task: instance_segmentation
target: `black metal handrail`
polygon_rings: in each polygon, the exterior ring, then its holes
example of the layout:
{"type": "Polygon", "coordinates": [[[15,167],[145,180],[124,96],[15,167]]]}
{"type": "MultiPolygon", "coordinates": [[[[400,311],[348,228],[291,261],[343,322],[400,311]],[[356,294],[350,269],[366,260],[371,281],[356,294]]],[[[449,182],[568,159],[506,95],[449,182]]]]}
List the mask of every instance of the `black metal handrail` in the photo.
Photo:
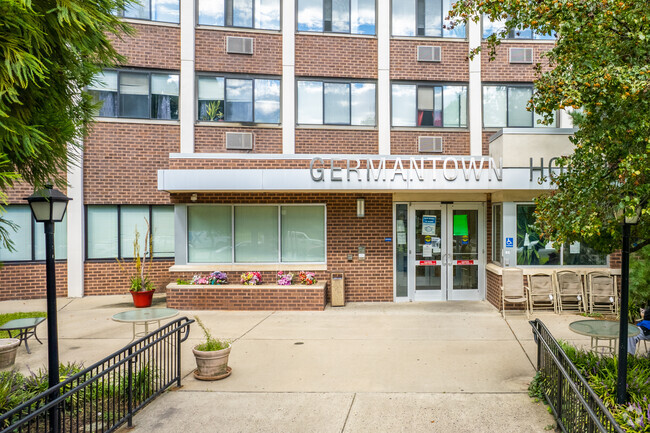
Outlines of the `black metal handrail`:
{"type": "Polygon", "coordinates": [[[181,343],[187,340],[191,324],[194,320],[182,317],[163,326],[63,381],[59,385],[49,389],[0,416],[0,433],[19,432],[92,432],[105,433],[114,431],[126,422],[130,428],[133,424],[133,415],[144,406],[174,384],[181,387],[181,343]],[[59,410],[59,426],[51,426],[47,415],[50,410],[59,410]]]}
{"type": "Polygon", "coordinates": [[[543,375],[540,385],[548,403],[559,425],[563,432],[587,432],[624,433],[602,401],[591,388],[586,381],[541,320],[530,321],[537,346],[537,370],[543,375]]]}

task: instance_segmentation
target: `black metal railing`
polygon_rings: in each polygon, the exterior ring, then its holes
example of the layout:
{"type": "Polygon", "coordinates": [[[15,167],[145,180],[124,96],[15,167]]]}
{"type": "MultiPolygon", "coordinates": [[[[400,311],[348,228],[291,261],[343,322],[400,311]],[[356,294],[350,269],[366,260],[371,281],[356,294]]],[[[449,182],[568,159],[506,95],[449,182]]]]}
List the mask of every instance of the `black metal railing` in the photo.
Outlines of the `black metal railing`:
{"type": "Polygon", "coordinates": [[[0,427],[2,433],[15,432],[95,432],[102,433],[114,431],[125,423],[132,427],[133,416],[136,412],[172,385],[181,386],[181,344],[189,337],[190,324],[195,321],[184,317],[170,322],[100,361],[63,381],[58,386],[53,387],[0,416],[0,427]],[[58,425],[51,425],[49,414],[52,409],[58,411],[58,425]]]}
{"type": "Polygon", "coordinates": [[[590,387],[587,382],[559,345],[542,321],[538,319],[529,322],[533,329],[533,334],[538,347],[537,354],[537,369],[541,374],[541,380],[540,385],[548,403],[562,431],[572,433],[612,432],[623,433],[623,432],[601,400],[590,387]]]}

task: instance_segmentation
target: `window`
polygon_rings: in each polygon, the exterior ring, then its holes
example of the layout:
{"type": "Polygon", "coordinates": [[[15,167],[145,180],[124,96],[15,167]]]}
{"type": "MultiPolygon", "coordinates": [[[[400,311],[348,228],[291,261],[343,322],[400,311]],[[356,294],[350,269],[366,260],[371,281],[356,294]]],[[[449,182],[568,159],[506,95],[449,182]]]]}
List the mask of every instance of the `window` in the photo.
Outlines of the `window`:
{"type": "Polygon", "coordinates": [[[447,18],[451,9],[454,0],[395,0],[392,4],[392,28],[393,36],[415,36],[444,37],[465,38],[465,29],[463,25],[457,25],[452,28],[450,22],[447,18]]]}
{"type": "Polygon", "coordinates": [[[179,23],[179,0],[139,0],[141,1],[131,3],[120,13],[117,15],[128,18],[147,20],[174,23],[179,23]]]}
{"type": "Polygon", "coordinates": [[[125,71],[106,70],[96,76],[92,85],[87,88],[95,103],[101,103],[97,115],[101,117],[115,117],[178,120],[179,74],[152,73],[125,71]]]}
{"type": "Polygon", "coordinates": [[[550,125],[545,125],[538,122],[544,117],[527,110],[528,101],[533,97],[533,86],[485,85],[483,88],[483,119],[484,127],[489,128],[520,127],[556,127],[556,120],[550,125]]]}
{"type": "Polygon", "coordinates": [[[392,84],[392,125],[411,127],[417,126],[426,127],[467,127],[467,86],[432,85],[418,84],[392,84]]]}
{"type": "Polygon", "coordinates": [[[255,123],[280,123],[280,80],[257,78],[216,77],[200,76],[198,80],[198,118],[202,121],[254,122],[255,123]]]}
{"type": "Polygon", "coordinates": [[[590,247],[584,243],[578,242],[562,245],[559,251],[554,248],[552,242],[540,238],[534,229],[535,216],[534,218],[535,205],[529,204],[517,205],[517,265],[596,265],[603,266],[607,264],[607,256],[596,252],[590,247]]]}
{"type": "Polygon", "coordinates": [[[255,205],[251,206],[207,205],[207,206],[188,206],[188,263],[325,263],[325,205],[255,205]]]}
{"type": "Polygon", "coordinates": [[[501,263],[501,254],[503,247],[502,243],[503,231],[502,208],[502,204],[495,204],[492,208],[492,246],[493,244],[492,253],[492,261],[497,263],[501,263]]]}
{"type": "Polygon", "coordinates": [[[297,31],[345,33],[375,35],[375,0],[298,0],[297,5],[297,31]]]}
{"type": "MultiPolygon", "coordinates": [[[[2,226],[8,229],[9,236],[13,243],[14,252],[0,246],[0,262],[21,261],[38,261],[45,260],[45,237],[43,223],[37,223],[33,218],[29,205],[11,205],[5,207],[6,213],[2,215],[2,218],[13,223],[18,226],[15,232],[10,228],[5,225],[2,226]]],[[[59,260],[67,258],[67,214],[61,222],[55,223],[54,245],[55,249],[55,259],[59,260]]]]}
{"type": "Polygon", "coordinates": [[[198,0],[198,25],[205,25],[250,28],[270,30],[280,30],[280,0],[198,0]]]}
{"type": "Polygon", "coordinates": [[[169,258],[174,257],[174,206],[122,205],[89,205],[86,209],[86,231],[86,253],[88,259],[127,258],[133,258],[135,253],[133,244],[135,237],[136,229],[139,234],[140,250],[136,252],[141,256],[145,246],[145,237],[148,221],[150,225],[153,247],[153,256],[169,258]]]}
{"type": "MultiPolygon", "coordinates": [[[[529,29],[521,29],[515,30],[513,29],[507,34],[506,39],[521,39],[552,40],[556,40],[556,34],[540,34],[529,29]]],[[[491,21],[485,14],[482,21],[483,25],[483,38],[487,38],[491,35],[499,32],[505,29],[505,21],[501,20],[497,21],[491,21]]]]}
{"type": "Polygon", "coordinates": [[[319,124],[365,126],[376,126],[376,106],[375,83],[345,82],[297,81],[298,104],[297,124],[319,124]]]}

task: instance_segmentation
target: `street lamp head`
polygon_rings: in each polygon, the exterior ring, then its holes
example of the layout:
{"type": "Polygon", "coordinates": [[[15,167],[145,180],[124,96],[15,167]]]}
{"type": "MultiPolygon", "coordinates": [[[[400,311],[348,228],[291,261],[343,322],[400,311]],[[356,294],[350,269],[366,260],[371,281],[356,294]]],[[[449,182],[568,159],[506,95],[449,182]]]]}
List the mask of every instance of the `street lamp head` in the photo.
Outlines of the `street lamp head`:
{"type": "Polygon", "coordinates": [[[33,216],[37,222],[61,222],[66,212],[67,204],[71,199],[57,189],[53,189],[53,185],[47,184],[45,188],[34,192],[31,196],[25,198],[29,203],[33,216]]]}
{"type": "Polygon", "coordinates": [[[638,223],[640,218],[641,213],[642,209],[640,204],[634,208],[632,215],[626,215],[624,207],[616,210],[615,215],[616,219],[622,224],[627,224],[634,225],[638,223]]]}

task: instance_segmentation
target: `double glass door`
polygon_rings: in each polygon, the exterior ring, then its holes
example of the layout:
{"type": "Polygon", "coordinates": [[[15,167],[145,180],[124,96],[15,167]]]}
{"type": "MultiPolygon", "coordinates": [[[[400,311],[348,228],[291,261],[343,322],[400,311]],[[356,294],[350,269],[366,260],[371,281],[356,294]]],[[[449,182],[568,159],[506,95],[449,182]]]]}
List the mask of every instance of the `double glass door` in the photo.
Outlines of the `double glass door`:
{"type": "Polygon", "coordinates": [[[479,300],[484,298],[484,262],[485,239],[483,204],[434,204],[413,204],[409,206],[408,213],[407,248],[402,249],[408,263],[404,283],[408,284],[407,296],[409,300],[416,301],[469,300],[479,300]]]}

